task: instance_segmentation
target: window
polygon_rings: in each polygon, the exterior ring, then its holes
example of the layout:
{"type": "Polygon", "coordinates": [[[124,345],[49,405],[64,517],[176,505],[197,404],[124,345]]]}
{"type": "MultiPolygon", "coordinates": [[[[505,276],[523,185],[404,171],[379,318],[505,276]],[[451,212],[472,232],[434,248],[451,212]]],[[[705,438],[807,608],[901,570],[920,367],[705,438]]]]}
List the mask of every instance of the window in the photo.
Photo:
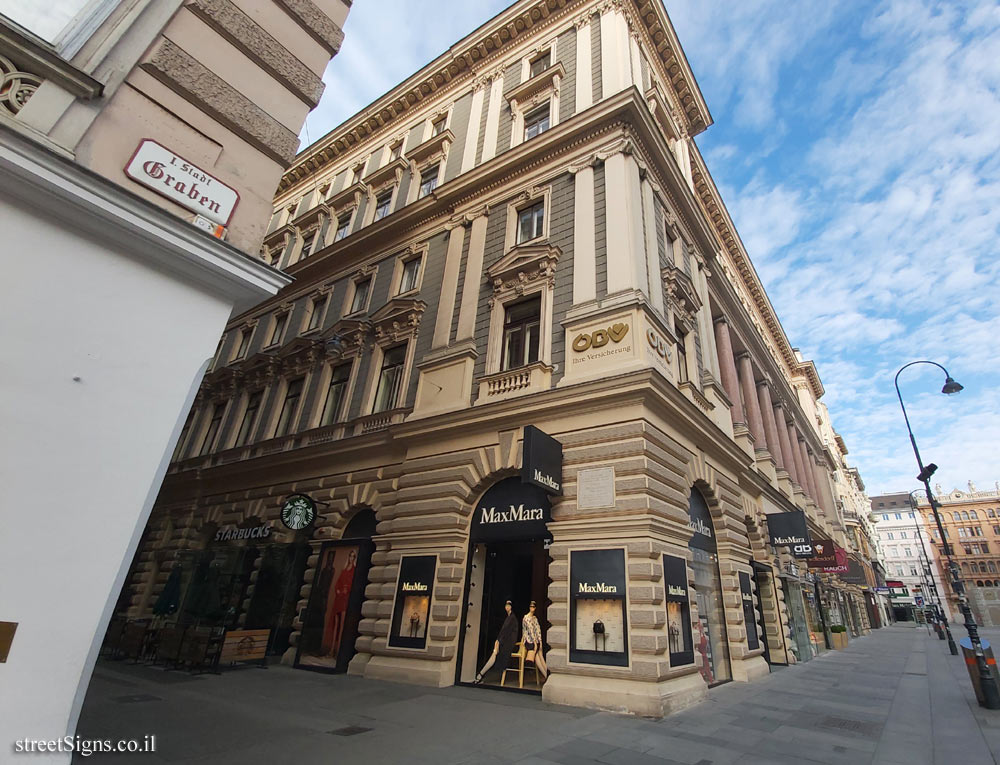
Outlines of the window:
{"type": "Polygon", "coordinates": [[[390,189],[383,192],[376,197],[376,204],[373,222],[381,220],[389,214],[392,196],[392,190],[390,189]]]}
{"type": "Polygon", "coordinates": [[[316,329],[320,326],[327,300],[327,296],[321,296],[313,299],[310,304],[310,312],[307,331],[316,329]]]}
{"type": "Polygon", "coordinates": [[[275,437],[280,437],[288,434],[293,424],[304,384],[304,378],[298,378],[288,383],[284,400],[279,417],[277,427],[275,433],[275,437]]]}
{"type": "Polygon", "coordinates": [[[360,182],[364,166],[364,163],[363,163],[353,168],[351,186],[360,182]]]}
{"type": "Polygon", "coordinates": [[[1000,535],[1000,525],[994,525],[993,528],[993,533],[999,535],[1000,535]]]}
{"type": "Polygon", "coordinates": [[[904,556],[907,557],[912,557],[912,548],[910,547],[905,547],[904,550],[904,556]]]}
{"type": "Polygon", "coordinates": [[[678,366],[678,383],[689,381],[687,365],[686,340],[686,333],[681,330],[675,322],[674,328],[677,341],[676,350],[678,366]]]}
{"type": "MultiPolygon", "coordinates": [[[[882,517],[883,521],[888,521],[889,519],[888,514],[882,514],[882,517]]],[[[881,505],[884,503],[878,503],[881,505]]]]}
{"type": "Polygon", "coordinates": [[[438,183],[439,164],[436,164],[427,169],[421,174],[418,198],[422,198],[433,192],[438,183]]]}
{"type": "Polygon", "coordinates": [[[352,213],[348,212],[340,215],[337,219],[337,228],[335,232],[334,241],[339,241],[347,236],[349,232],[352,213]]]}
{"type": "Polygon", "coordinates": [[[962,520],[969,520],[969,515],[967,511],[963,511],[961,512],[962,518],[962,520]]]}
{"type": "Polygon", "coordinates": [[[263,390],[257,390],[249,395],[249,396],[235,444],[238,447],[243,446],[248,443],[254,429],[259,411],[263,395],[263,390]]]}
{"type": "Polygon", "coordinates": [[[973,510],[971,511],[970,512],[970,519],[973,520],[978,520],[979,518],[977,512],[978,511],[973,510]]]}
{"type": "Polygon", "coordinates": [[[989,552],[988,543],[982,541],[981,545],[982,553],[984,554],[988,554],[989,552]]]}
{"type": "Polygon", "coordinates": [[[549,105],[547,103],[524,116],[524,140],[526,141],[533,138],[549,129],[550,125],[550,114],[549,105]]]}
{"type": "Polygon", "coordinates": [[[502,359],[502,371],[524,366],[538,360],[540,325],[540,297],[534,297],[505,307],[502,359]]]}
{"type": "Polygon", "coordinates": [[[214,406],[211,419],[200,450],[199,455],[206,455],[213,449],[221,424],[225,408],[225,403],[216,403],[214,406]]]}
{"type": "Polygon", "coordinates": [[[432,137],[440,135],[444,131],[446,127],[447,117],[446,116],[438,119],[432,123],[432,137]]]}
{"type": "Polygon", "coordinates": [[[268,342],[268,346],[272,346],[281,342],[288,319],[288,313],[286,312],[275,316],[270,337],[268,342]]]}
{"type": "Polygon", "coordinates": [[[981,526],[976,526],[974,529],[975,536],[984,536],[981,526]]]}
{"type": "Polygon", "coordinates": [[[421,257],[414,257],[404,262],[402,269],[398,294],[402,294],[410,291],[416,289],[418,281],[422,259],[421,257]]]}
{"type": "Polygon", "coordinates": [[[908,537],[908,532],[906,531],[901,531],[900,534],[900,539],[907,539],[908,537]]]}
{"type": "Polygon", "coordinates": [[[892,532],[888,532],[887,534],[887,538],[888,540],[892,540],[894,539],[894,535],[892,532]]]}
{"type": "Polygon", "coordinates": [[[993,509],[989,509],[986,511],[987,517],[996,517],[995,510],[993,509]]]}
{"type": "Polygon", "coordinates": [[[917,568],[914,566],[910,566],[910,576],[914,577],[918,576],[917,568]]]}
{"type": "Polygon", "coordinates": [[[393,160],[399,159],[402,153],[402,148],[403,144],[401,140],[390,148],[390,161],[395,161],[393,160]]]}
{"type": "Polygon", "coordinates": [[[374,404],[373,413],[383,412],[395,408],[403,375],[406,352],[406,345],[402,344],[389,349],[384,352],[374,404]]]}
{"type": "Polygon", "coordinates": [[[345,399],[351,368],[351,363],[339,365],[333,369],[330,384],[327,391],[324,407],[321,417],[320,426],[329,426],[338,420],[343,403],[345,399]]]}
{"type": "Polygon", "coordinates": [[[914,519],[914,515],[913,512],[909,512],[908,511],[907,516],[909,519],[914,519]]]}
{"type": "Polygon", "coordinates": [[[534,204],[518,211],[517,243],[520,244],[530,241],[542,235],[543,231],[544,215],[544,202],[538,202],[534,204]]]}
{"type": "Polygon", "coordinates": [[[963,548],[966,555],[971,555],[972,553],[972,548],[969,546],[965,546],[964,544],[963,548]]]}
{"type": "Polygon", "coordinates": [[[994,561],[989,561],[987,565],[988,565],[988,569],[989,573],[997,573],[997,568],[994,561]]]}
{"type": "Polygon", "coordinates": [[[966,537],[967,535],[967,531],[965,527],[958,527],[958,531],[959,537],[966,537]]]}
{"type": "Polygon", "coordinates": [[[533,77],[539,74],[549,68],[551,64],[551,53],[546,53],[533,60],[530,64],[529,77],[533,77]]]}
{"type": "Polygon", "coordinates": [[[899,513],[895,513],[895,518],[896,520],[900,520],[902,519],[902,515],[899,513]]]}
{"type": "Polygon", "coordinates": [[[371,277],[355,282],[355,289],[353,298],[351,303],[350,314],[365,310],[367,306],[369,294],[371,286],[371,277]]]}
{"type": "Polygon", "coordinates": [[[954,513],[953,511],[954,520],[956,521],[960,521],[961,517],[959,512],[955,511],[954,513]]]}
{"type": "Polygon", "coordinates": [[[252,334],[252,328],[244,328],[241,331],[237,347],[233,359],[240,359],[245,358],[252,334]]]}
{"type": "Polygon", "coordinates": [[[897,557],[898,552],[898,548],[895,546],[889,546],[885,549],[887,549],[887,553],[889,557],[897,557]]]}
{"type": "Polygon", "coordinates": [[[319,229],[316,229],[305,237],[300,257],[300,260],[307,258],[311,254],[319,234],[319,229]]]}

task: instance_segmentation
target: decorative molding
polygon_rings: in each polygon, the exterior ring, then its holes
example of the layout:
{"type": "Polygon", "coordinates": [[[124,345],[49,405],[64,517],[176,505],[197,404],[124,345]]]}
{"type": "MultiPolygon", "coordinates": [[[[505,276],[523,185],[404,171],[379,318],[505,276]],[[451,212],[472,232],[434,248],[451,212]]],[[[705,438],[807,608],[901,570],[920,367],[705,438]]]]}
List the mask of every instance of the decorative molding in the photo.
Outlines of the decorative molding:
{"type": "MultiPolygon", "coordinates": [[[[561,255],[560,249],[547,244],[517,246],[486,270],[494,288],[494,292],[511,291],[519,295],[523,293],[526,287],[538,281],[544,281],[550,287],[554,285],[555,268],[561,255]]],[[[495,298],[490,298],[491,307],[495,298]]]]}
{"type": "Polygon", "coordinates": [[[43,79],[36,75],[22,71],[8,58],[0,55],[0,110],[16,116],[42,83],[43,79]]]}
{"type": "Polygon", "coordinates": [[[332,56],[338,53],[344,38],[344,31],[311,0],[275,0],[275,3],[297,22],[309,35],[327,50],[332,56]]]}
{"type": "Polygon", "coordinates": [[[141,64],[141,68],[256,147],[268,156],[286,166],[293,161],[298,144],[298,136],[170,40],[164,38],[148,60],[141,64]]]}
{"type": "Polygon", "coordinates": [[[75,96],[87,100],[95,98],[102,94],[104,85],[59,56],[52,47],[39,42],[36,38],[23,33],[16,27],[0,21],[0,92],[3,96],[4,107],[9,111],[11,103],[20,103],[13,113],[19,110],[42,81],[51,80],[75,96]],[[30,92],[26,91],[32,80],[37,80],[30,92]]]}
{"type": "Polygon", "coordinates": [[[362,181],[369,191],[369,195],[375,195],[386,186],[393,184],[398,184],[401,180],[403,171],[407,168],[408,162],[401,157],[390,162],[386,165],[371,172],[362,181]]]}
{"type": "Polygon", "coordinates": [[[454,134],[450,129],[446,129],[437,135],[433,136],[407,152],[406,156],[415,172],[417,167],[439,157],[445,157],[451,144],[454,140],[454,134]]]}
{"type": "Polygon", "coordinates": [[[376,343],[383,345],[387,342],[395,343],[401,340],[414,337],[417,333],[421,317],[426,307],[426,303],[420,300],[404,298],[394,298],[373,314],[370,319],[376,343]]]}
{"type": "Polygon", "coordinates": [[[551,92],[558,93],[561,81],[566,77],[566,72],[562,62],[557,62],[536,75],[517,86],[507,93],[506,97],[512,108],[516,108],[516,104],[522,104],[535,96],[545,96],[551,92]]]}

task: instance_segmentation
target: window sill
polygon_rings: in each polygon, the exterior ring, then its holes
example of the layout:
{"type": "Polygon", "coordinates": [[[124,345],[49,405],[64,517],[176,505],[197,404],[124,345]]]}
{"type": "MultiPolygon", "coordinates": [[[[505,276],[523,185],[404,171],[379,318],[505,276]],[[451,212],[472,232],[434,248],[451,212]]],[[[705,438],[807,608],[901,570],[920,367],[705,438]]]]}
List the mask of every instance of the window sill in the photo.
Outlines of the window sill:
{"type": "Polygon", "coordinates": [[[550,390],[553,367],[539,360],[525,366],[486,375],[479,379],[478,393],[475,404],[480,405],[550,390]]]}

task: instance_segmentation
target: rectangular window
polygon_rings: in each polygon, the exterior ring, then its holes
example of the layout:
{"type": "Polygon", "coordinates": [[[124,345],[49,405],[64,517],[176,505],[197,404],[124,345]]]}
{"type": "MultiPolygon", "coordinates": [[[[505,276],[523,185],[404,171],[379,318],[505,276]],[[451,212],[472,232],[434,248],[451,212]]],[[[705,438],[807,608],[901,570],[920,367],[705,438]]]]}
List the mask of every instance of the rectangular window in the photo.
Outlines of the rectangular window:
{"type": "Polygon", "coordinates": [[[272,346],[281,342],[288,319],[288,313],[286,312],[275,316],[270,337],[268,342],[268,346],[272,346]]]}
{"type": "Polygon", "coordinates": [[[241,330],[236,352],[234,355],[233,359],[241,359],[245,357],[248,349],[252,333],[252,328],[245,328],[241,330]]]}
{"type": "Polygon", "coordinates": [[[904,556],[907,557],[912,557],[912,548],[908,547],[904,547],[904,556]]]}
{"type": "Polygon", "coordinates": [[[907,539],[908,537],[908,532],[906,531],[901,531],[900,534],[900,538],[903,539],[907,539]]]}
{"type": "Polygon", "coordinates": [[[373,413],[384,412],[396,407],[403,373],[407,346],[403,344],[388,349],[384,352],[374,404],[373,413]]]}
{"type": "Polygon", "coordinates": [[[350,314],[362,311],[367,307],[368,298],[371,286],[371,278],[366,278],[355,283],[355,290],[351,305],[350,314]]]}
{"type": "Polygon", "coordinates": [[[534,297],[505,307],[503,343],[502,370],[515,369],[537,361],[538,357],[540,332],[540,297],[534,297]]]}
{"type": "Polygon", "coordinates": [[[894,535],[892,532],[888,532],[890,533],[887,533],[887,538],[888,540],[892,540],[894,539],[894,535]]]}
{"type": "Polygon", "coordinates": [[[399,142],[390,148],[390,162],[400,158],[402,151],[402,141],[399,142]]]}
{"type": "Polygon", "coordinates": [[[390,209],[392,194],[392,190],[391,189],[379,194],[376,198],[376,206],[373,221],[379,221],[388,215],[390,209]]]}
{"type": "Polygon", "coordinates": [[[983,536],[983,532],[981,526],[977,526],[976,528],[975,526],[975,536],[983,536]]]}
{"type": "Polygon", "coordinates": [[[307,331],[316,329],[320,326],[327,300],[326,295],[312,299],[310,306],[310,314],[307,331]]]}
{"type": "Polygon", "coordinates": [[[352,364],[348,363],[335,367],[332,374],[326,397],[323,411],[321,417],[320,426],[329,426],[338,420],[342,406],[346,396],[347,387],[352,364]]]}
{"type": "Polygon", "coordinates": [[[284,400],[279,417],[275,435],[275,437],[280,437],[288,434],[294,422],[302,392],[304,382],[304,378],[298,378],[288,383],[284,400]]]}
{"type": "Polygon", "coordinates": [[[352,214],[348,212],[339,216],[337,220],[337,227],[334,238],[334,242],[339,241],[348,235],[349,231],[352,214]]]}
{"type": "Polygon", "coordinates": [[[300,260],[307,258],[311,254],[319,234],[319,230],[316,229],[305,237],[303,246],[300,257],[300,260]]]}
{"type": "Polygon", "coordinates": [[[989,549],[987,541],[980,544],[982,545],[981,546],[982,552],[983,554],[987,554],[989,553],[989,549]]]}
{"type": "Polygon", "coordinates": [[[967,536],[966,529],[965,527],[958,527],[958,531],[959,537],[965,537],[967,536]]]}
{"type": "Polygon", "coordinates": [[[895,519],[897,520],[901,520],[902,518],[901,514],[899,513],[895,513],[895,519]]]}
{"type": "Polygon", "coordinates": [[[546,104],[525,115],[524,120],[524,140],[526,141],[548,130],[550,126],[550,120],[549,105],[546,104]]]}
{"type": "MultiPolygon", "coordinates": [[[[883,521],[888,521],[889,519],[888,514],[882,514],[882,517],[883,521]]],[[[880,505],[882,504],[884,503],[880,503],[880,505]]]]}
{"type": "Polygon", "coordinates": [[[435,164],[434,166],[427,169],[421,175],[421,179],[418,198],[423,198],[435,190],[438,182],[439,165],[435,164]]]}
{"type": "Polygon", "coordinates": [[[216,403],[214,407],[210,423],[202,444],[199,455],[205,455],[212,451],[220,428],[225,408],[225,403],[216,403]]]}
{"type": "Polygon", "coordinates": [[[533,77],[541,73],[550,67],[551,63],[551,53],[546,53],[533,60],[530,64],[530,68],[529,77],[533,77]]]}
{"type": "Polygon", "coordinates": [[[399,294],[408,292],[416,288],[420,271],[422,257],[414,257],[407,261],[403,264],[399,288],[399,294]]]}
{"type": "Polygon", "coordinates": [[[440,118],[432,123],[432,137],[439,135],[445,130],[447,120],[446,116],[440,118]]]}
{"type": "Polygon", "coordinates": [[[518,211],[518,219],[517,242],[519,244],[530,241],[542,235],[543,231],[544,215],[544,202],[541,201],[518,211]]]}
{"type": "Polygon", "coordinates": [[[685,382],[689,380],[687,365],[686,342],[686,333],[682,332],[679,327],[675,324],[674,328],[677,339],[677,344],[676,349],[679,374],[678,382],[685,382]]]}
{"type": "Polygon", "coordinates": [[[263,395],[263,390],[257,390],[249,396],[240,427],[235,444],[238,447],[246,445],[249,441],[255,427],[263,395]]]}

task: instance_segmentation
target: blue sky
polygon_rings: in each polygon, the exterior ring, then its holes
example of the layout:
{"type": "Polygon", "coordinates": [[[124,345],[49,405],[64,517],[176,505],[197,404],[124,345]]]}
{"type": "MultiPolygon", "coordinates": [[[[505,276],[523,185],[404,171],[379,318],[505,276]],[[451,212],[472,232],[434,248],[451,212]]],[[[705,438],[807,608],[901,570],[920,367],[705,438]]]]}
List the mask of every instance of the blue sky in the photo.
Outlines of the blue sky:
{"type": "MultiPolygon", "coordinates": [[[[892,383],[894,372],[908,361],[925,358],[943,363],[967,389],[951,398],[939,394],[944,375],[926,364],[905,371],[900,382],[924,460],[941,466],[935,479],[949,489],[973,481],[980,490],[993,488],[1000,475],[1000,391],[997,387],[1000,351],[1000,152],[1000,6],[993,2],[775,2],[771,0],[668,0],[667,8],[716,122],[697,141],[793,346],[815,361],[827,391],[824,398],[870,493],[916,488],[916,469],[892,383]]],[[[439,3],[372,0],[353,4],[343,47],[327,71],[324,100],[310,116],[302,138],[317,139],[508,5],[504,2],[439,3]]]]}

